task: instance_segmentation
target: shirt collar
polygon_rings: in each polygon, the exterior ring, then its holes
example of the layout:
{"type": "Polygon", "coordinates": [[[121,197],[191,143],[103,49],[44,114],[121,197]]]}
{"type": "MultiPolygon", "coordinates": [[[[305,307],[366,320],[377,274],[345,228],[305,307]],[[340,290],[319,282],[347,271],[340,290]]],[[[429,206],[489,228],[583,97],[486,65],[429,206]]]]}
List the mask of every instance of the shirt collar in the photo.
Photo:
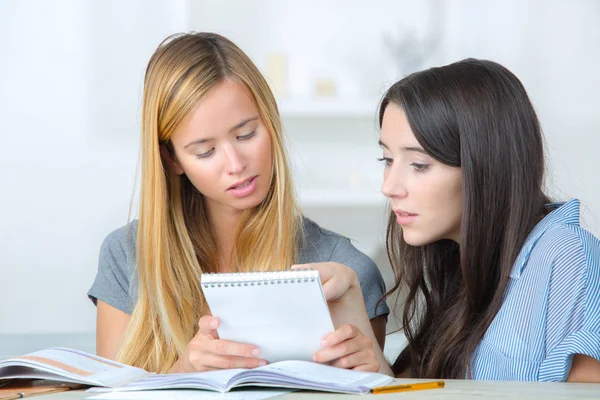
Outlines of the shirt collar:
{"type": "Polygon", "coordinates": [[[535,245],[542,235],[549,229],[554,226],[567,224],[579,226],[580,212],[580,203],[578,199],[573,199],[565,203],[553,203],[547,204],[547,207],[558,207],[543,218],[534,228],[528,236],[511,270],[510,277],[514,279],[519,279],[533,249],[535,245]]]}

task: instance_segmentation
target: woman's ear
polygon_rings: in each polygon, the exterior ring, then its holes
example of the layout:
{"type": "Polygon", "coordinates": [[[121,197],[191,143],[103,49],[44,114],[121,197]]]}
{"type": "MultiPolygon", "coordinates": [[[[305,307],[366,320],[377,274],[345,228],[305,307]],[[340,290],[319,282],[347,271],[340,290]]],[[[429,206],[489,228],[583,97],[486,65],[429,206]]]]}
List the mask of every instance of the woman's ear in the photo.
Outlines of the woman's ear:
{"type": "Polygon", "coordinates": [[[176,174],[176,175],[180,175],[184,174],[184,170],[174,156],[165,145],[160,145],[160,151],[161,157],[166,164],[170,171],[176,174]]]}

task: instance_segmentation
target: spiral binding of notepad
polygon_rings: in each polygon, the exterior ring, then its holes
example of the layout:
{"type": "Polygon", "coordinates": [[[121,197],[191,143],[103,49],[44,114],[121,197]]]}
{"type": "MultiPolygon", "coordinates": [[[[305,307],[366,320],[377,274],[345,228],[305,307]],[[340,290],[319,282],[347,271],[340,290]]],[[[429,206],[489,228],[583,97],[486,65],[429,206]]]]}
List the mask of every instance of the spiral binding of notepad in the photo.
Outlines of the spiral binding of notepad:
{"type": "Polygon", "coordinates": [[[214,273],[202,274],[201,279],[201,285],[206,288],[211,287],[250,286],[254,286],[278,284],[298,283],[305,282],[311,282],[320,277],[318,271],[309,269],[296,269],[298,270],[277,271],[255,272],[227,273],[214,273]]]}

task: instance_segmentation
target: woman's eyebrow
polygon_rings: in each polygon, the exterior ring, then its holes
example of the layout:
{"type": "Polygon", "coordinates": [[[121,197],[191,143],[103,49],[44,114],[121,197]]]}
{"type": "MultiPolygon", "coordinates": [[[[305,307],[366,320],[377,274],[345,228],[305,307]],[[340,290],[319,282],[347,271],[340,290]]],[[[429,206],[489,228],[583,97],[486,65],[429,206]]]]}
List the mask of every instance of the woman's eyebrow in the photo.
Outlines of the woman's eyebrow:
{"type": "MultiPolygon", "coordinates": [[[[409,147],[403,147],[402,150],[407,151],[413,151],[417,152],[427,155],[429,154],[422,148],[420,147],[411,146],[407,146],[409,147]]],[[[380,140],[379,139],[378,143],[380,147],[383,147],[389,150],[389,147],[384,143],[380,140]]]]}
{"type": "Polygon", "coordinates": [[[412,151],[417,152],[427,155],[429,154],[422,148],[420,147],[404,147],[403,150],[406,151],[412,151]]]}
{"type": "Polygon", "coordinates": [[[229,130],[230,133],[242,127],[248,123],[250,122],[258,119],[258,116],[254,116],[246,119],[239,123],[229,130]]]}

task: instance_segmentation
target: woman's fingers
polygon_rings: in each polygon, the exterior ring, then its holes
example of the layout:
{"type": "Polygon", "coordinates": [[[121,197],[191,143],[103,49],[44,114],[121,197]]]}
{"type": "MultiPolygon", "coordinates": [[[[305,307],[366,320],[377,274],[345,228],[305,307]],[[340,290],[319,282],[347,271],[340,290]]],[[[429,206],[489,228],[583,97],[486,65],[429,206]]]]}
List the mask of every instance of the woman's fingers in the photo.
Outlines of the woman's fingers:
{"type": "Polygon", "coordinates": [[[212,316],[203,316],[198,323],[199,330],[196,335],[188,345],[185,352],[184,359],[188,361],[180,364],[189,365],[183,370],[202,371],[227,368],[253,368],[267,364],[266,360],[258,358],[260,351],[258,347],[254,345],[219,339],[217,330],[220,325],[219,319],[212,316]]]}
{"type": "Polygon", "coordinates": [[[347,368],[353,367],[360,364],[354,364],[350,366],[346,364],[350,361],[357,362],[357,355],[343,361],[340,360],[356,353],[361,353],[361,356],[365,363],[370,362],[370,357],[377,359],[372,346],[372,340],[361,332],[356,326],[346,324],[342,326],[335,331],[325,337],[322,343],[323,348],[318,351],[314,354],[314,361],[322,363],[341,362],[347,368]]]}
{"type": "Polygon", "coordinates": [[[381,363],[376,359],[372,364],[362,365],[352,368],[352,369],[356,371],[367,372],[378,372],[382,373],[384,372],[380,372],[381,367],[381,363]]]}
{"type": "Polygon", "coordinates": [[[375,372],[379,371],[380,366],[376,356],[373,352],[363,351],[359,351],[361,352],[356,352],[337,359],[330,364],[331,366],[348,369],[351,369],[369,372],[375,372]]]}
{"type": "Polygon", "coordinates": [[[348,324],[344,324],[334,331],[325,336],[320,344],[324,347],[333,346],[344,341],[355,337],[362,334],[359,328],[353,325],[348,324]]]}
{"type": "Polygon", "coordinates": [[[313,357],[313,360],[320,363],[329,363],[333,361],[346,356],[360,351],[367,350],[373,350],[371,349],[367,349],[357,340],[348,340],[334,346],[321,349],[316,352],[313,357]]]}
{"type": "Polygon", "coordinates": [[[219,327],[220,323],[219,319],[212,316],[208,315],[200,318],[198,323],[199,329],[197,334],[211,337],[215,339],[219,338],[217,331],[218,326],[219,327]]]}
{"type": "Polygon", "coordinates": [[[205,353],[197,359],[192,361],[196,371],[203,371],[219,369],[226,369],[243,368],[250,369],[268,364],[265,360],[254,358],[221,355],[212,353],[205,353]]]}
{"type": "Polygon", "coordinates": [[[218,339],[219,340],[212,340],[206,344],[205,351],[212,354],[228,356],[234,356],[250,358],[255,358],[260,355],[260,351],[257,347],[253,345],[218,339]]]}
{"type": "Polygon", "coordinates": [[[259,366],[268,364],[266,360],[258,358],[260,351],[258,347],[250,344],[242,343],[219,339],[217,331],[220,322],[218,318],[209,315],[201,317],[198,323],[199,330],[189,343],[175,364],[171,367],[170,372],[193,372],[227,368],[255,368],[259,366]]]}
{"type": "Polygon", "coordinates": [[[291,269],[306,268],[310,268],[318,271],[321,279],[324,294],[327,301],[334,301],[342,297],[354,284],[358,282],[358,278],[354,270],[345,265],[333,262],[325,262],[323,263],[316,263],[296,265],[292,266],[291,269]]]}
{"type": "Polygon", "coordinates": [[[318,351],[314,354],[314,361],[321,363],[327,363],[332,366],[363,371],[376,372],[380,370],[380,363],[374,350],[371,338],[363,334],[360,329],[353,325],[345,324],[333,332],[326,336],[322,342],[323,348],[318,351]]]}
{"type": "Polygon", "coordinates": [[[199,333],[188,346],[186,351],[189,364],[193,366],[192,370],[199,371],[227,368],[252,368],[268,364],[266,360],[258,358],[260,351],[258,347],[253,345],[218,339],[215,339],[210,336],[199,333]]]}

